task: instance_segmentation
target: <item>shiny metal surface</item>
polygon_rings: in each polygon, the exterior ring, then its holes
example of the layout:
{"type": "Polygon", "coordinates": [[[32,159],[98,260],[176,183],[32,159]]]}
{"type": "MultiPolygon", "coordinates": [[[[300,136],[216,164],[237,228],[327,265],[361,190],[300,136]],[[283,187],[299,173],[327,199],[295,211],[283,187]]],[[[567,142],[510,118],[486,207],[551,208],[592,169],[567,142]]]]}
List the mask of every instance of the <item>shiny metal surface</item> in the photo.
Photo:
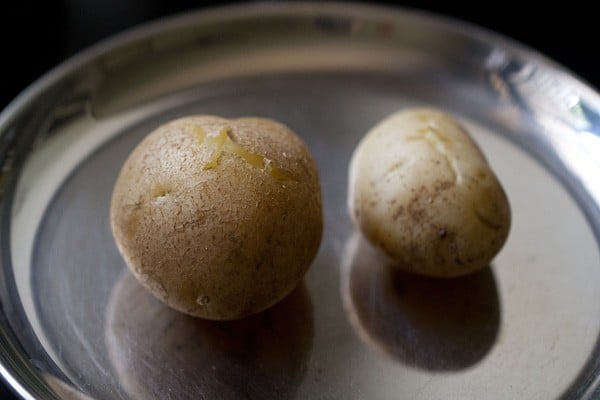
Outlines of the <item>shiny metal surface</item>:
{"type": "Polygon", "coordinates": [[[135,398],[460,399],[590,399],[600,397],[600,96],[545,58],[494,35],[454,22],[406,11],[353,4],[250,4],[178,17],[126,33],[83,54],[56,69],[25,92],[0,117],[0,144],[2,209],[0,229],[2,252],[0,343],[0,372],[25,398],[120,399],[135,398]],[[244,321],[219,323],[197,320],[175,313],[153,300],[128,274],[111,238],[107,213],[110,195],[118,170],[131,149],[155,126],[172,118],[194,113],[234,116],[257,115],[278,119],[293,128],[308,144],[320,167],[325,209],[325,236],[318,256],[300,288],[276,307],[244,321]],[[454,113],[470,128],[505,187],[514,215],[509,241],[488,269],[469,277],[446,282],[393,273],[386,262],[353,229],[345,208],[347,165],[355,144],[372,125],[394,110],[413,105],[434,105],[454,113]]]}

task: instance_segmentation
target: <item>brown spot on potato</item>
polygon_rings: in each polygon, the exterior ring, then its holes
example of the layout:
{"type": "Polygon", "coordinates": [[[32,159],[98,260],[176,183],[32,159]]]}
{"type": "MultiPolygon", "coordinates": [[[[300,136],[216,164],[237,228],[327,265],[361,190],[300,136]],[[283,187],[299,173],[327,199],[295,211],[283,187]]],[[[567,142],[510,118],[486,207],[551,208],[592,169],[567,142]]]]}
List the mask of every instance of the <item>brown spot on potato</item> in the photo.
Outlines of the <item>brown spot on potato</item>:
{"type": "Polygon", "coordinates": [[[480,178],[478,179],[483,180],[487,178],[488,177],[488,173],[484,170],[483,169],[479,169],[476,174],[477,178],[480,178]]]}
{"type": "Polygon", "coordinates": [[[402,216],[404,212],[404,208],[403,206],[399,206],[395,211],[392,217],[395,221],[396,220],[401,216],[402,216]]]}
{"type": "Polygon", "coordinates": [[[451,181],[444,181],[438,183],[434,186],[434,190],[435,192],[439,192],[447,190],[455,186],[455,182],[451,181]]]}
{"type": "Polygon", "coordinates": [[[404,163],[401,161],[397,161],[394,163],[385,171],[383,176],[387,178],[388,176],[396,171],[402,167],[404,163]]]}
{"type": "Polygon", "coordinates": [[[457,252],[457,246],[455,242],[450,242],[448,245],[448,251],[453,254],[457,252]]]}

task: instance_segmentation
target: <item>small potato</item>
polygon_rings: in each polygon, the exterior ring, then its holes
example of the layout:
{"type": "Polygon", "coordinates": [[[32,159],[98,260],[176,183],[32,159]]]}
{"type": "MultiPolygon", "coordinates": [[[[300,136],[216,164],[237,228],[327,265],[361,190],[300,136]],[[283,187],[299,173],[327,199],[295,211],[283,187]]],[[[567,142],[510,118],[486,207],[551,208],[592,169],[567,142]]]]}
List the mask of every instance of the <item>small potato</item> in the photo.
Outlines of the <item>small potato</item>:
{"type": "Polygon", "coordinates": [[[318,249],[322,233],[322,211],[319,179],[316,166],[306,146],[289,128],[272,120],[257,118],[226,119],[213,116],[192,116],[173,121],[156,129],[135,148],[125,163],[116,182],[111,203],[111,227],[118,249],[139,281],[157,297],[172,308],[191,315],[216,320],[237,319],[263,310],[275,304],[296,287],[308,269],[318,249]]]}
{"type": "Polygon", "coordinates": [[[392,114],[372,129],[360,142],[351,159],[348,204],[351,217],[367,239],[390,256],[400,269],[434,277],[452,277],[464,275],[487,266],[502,247],[507,237],[510,224],[510,211],[507,197],[481,151],[465,129],[451,115],[432,109],[411,109],[392,114]]]}

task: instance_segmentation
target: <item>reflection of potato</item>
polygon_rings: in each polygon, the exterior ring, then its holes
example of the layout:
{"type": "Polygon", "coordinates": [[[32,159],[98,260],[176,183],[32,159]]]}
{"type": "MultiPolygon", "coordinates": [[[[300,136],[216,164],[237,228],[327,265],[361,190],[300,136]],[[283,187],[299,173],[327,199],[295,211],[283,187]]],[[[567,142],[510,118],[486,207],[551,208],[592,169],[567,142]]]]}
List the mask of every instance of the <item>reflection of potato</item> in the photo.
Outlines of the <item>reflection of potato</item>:
{"type": "Polygon", "coordinates": [[[449,115],[432,109],[414,109],[393,114],[371,130],[355,150],[350,168],[349,210],[355,223],[369,240],[393,258],[401,269],[430,276],[449,277],[463,275],[486,266],[502,247],[508,234],[510,223],[510,212],[507,198],[499,182],[476,144],[462,126],[449,115]]]}
{"type": "Polygon", "coordinates": [[[459,370],[473,366],[487,354],[495,343],[500,327],[500,305],[497,288],[492,269],[487,268],[466,276],[448,280],[433,278],[404,272],[390,267],[389,260],[372,246],[356,232],[346,244],[341,274],[341,290],[344,307],[351,323],[362,340],[384,354],[405,364],[432,371],[459,370]]]}
{"type": "Polygon", "coordinates": [[[316,167],[307,148],[297,136],[285,126],[268,119],[246,118],[231,120],[208,116],[194,116],[180,119],[159,127],[139,144],[126,161],[115,186],[111,207],[111,226],[118,247],[135,275],[156,296],[170,306],[185,313],[210,319],[236,319],[262,310],[276,303],[295,288],[309,267],[319,246],[322,229],[320,189],[316,167]]]}
{"type": "Polygon", "coordinates": [[[306,288],[303,284],[277,305],[263,312],[241,320],[221,322],[193,318],[170,309],[150,295],[136,280],[132,275],[126,272],[113,289],[107,311],[106,338],[110,361],[125,391],[134,399],[258,399],[291,398],[305,373],[314,334],[312,308],[306,288]]]}

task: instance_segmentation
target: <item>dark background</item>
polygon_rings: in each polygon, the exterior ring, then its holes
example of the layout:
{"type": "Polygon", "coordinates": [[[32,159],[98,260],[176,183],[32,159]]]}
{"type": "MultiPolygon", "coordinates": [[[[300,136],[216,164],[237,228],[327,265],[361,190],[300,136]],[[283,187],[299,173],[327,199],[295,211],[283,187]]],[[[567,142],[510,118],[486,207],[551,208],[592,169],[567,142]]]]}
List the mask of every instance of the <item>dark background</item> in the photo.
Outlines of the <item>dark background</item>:
{"type": "MultiPolygon", "coordinates": [[[[75,53],[106,37],[129,27],[167,15],[197,8],[225,3],[217,1],[205,2],[185,0],[6,0],[0,6],[0,28],[2,44],[0,48],[0,109],[4,108],[20,91],[47,71],[75,53]]],[[[566,1],[556,2],[557,6],[550,6],[551,2],[544,2],[543,6],[532,7],[530,2],[482,1],[407,1],[383,2],[407,7],[423,9],[459,18],[501,33],[538,50],[559,62],[596,87],[600,87],[600,52],[598,28],[600,17],[596,12],[577,5],[584,2],[566,1]]]]}
{"type": "MultiPolygon", "coordinates": [[[[168,15],[198,8],[226,3],[217,1],[205,2],[185,0],[24,0],[5,0],[0,6],[0,110],[33,81],[70,56],[104,38],[132,26],[168,15]]],[[[598,27],[600,18],[593,10],[579,6],[582,2],[562,1],[553,6],[548,2],[543,2],[544,6],[532,6],[530,2],[482,1],[411,1],[379,2],[426,10],[458,18],[496,31],[538,50],[571,70],[577,75],[595,87],[600,89],[600,52],[598,27]]],[[[8,391],[0,382],[0,399],[12,399],[8,391]]]]}

